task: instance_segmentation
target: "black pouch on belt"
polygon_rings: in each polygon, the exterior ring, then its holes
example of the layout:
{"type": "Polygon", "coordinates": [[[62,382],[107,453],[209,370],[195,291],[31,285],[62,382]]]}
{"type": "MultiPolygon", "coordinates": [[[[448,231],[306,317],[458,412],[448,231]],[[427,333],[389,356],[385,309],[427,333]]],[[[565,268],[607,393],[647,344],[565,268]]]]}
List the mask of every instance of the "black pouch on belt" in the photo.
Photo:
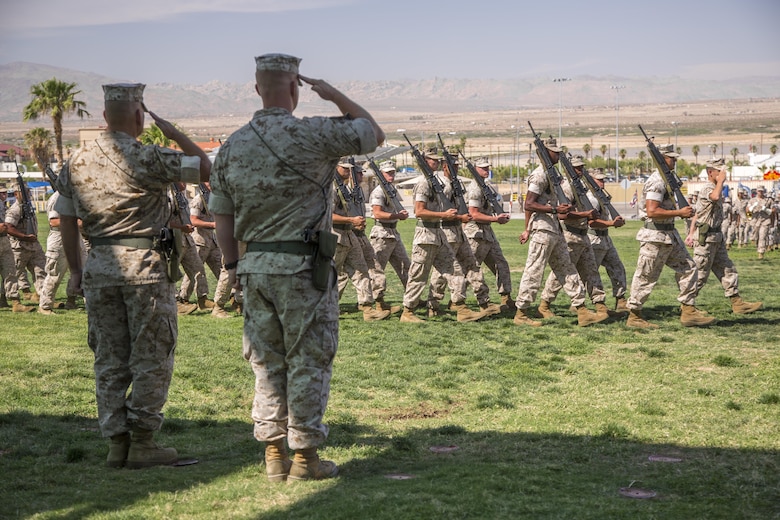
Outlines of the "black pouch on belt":
{"type": "Polygon", "coordinates": [[[707,235],[711,227],[707,224],[702,224],[699,228],[698,230],[699,234],[698,239],[699,245],[705,245],[707,235]]]}
{"type": "Polygon", "coordinates": [[[338,236],[332,232],[323,230],[318,232],[318,245],[314,260],[312,276],[313,284],[316,289],[323,291],[327,290],[332,269],[332,259],[334,258],[337,246],[338,236]]]}

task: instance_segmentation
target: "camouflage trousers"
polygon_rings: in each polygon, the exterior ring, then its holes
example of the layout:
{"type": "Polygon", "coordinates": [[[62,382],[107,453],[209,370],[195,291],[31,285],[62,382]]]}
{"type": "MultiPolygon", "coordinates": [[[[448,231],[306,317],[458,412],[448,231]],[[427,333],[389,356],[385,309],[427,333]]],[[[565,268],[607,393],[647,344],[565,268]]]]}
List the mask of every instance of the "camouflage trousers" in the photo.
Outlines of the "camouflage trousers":
{"type": "Polygon", "coordinates": [[[567,245],[562,235],[558,233],[545,231],[535,231],[531,233],[528,253],[516,301],[516,308],[521,309],[527,309],[533,303],[542,284],[545,267],[549,263],[552,272],[558,279],[564,290],[571,299],[571,304],[576,307],[583,305],[585,300],[585,288],[576,269],[570,259],[567,245]]]}
{"type": "Polygon", "coordinates": [[[595,236],[591,237],[591,244],[593,249],[596,265],[604,267],[612,285],[612,293],[615,298],[624,298],[627,290],[627,278],[625,268],[610,237],[608,236],[595,236]]]}
{"type": "Polygon", "coordinates": [[[255,391],[252,412],[255,438],[260,441],[273,441],[286,438],[291,449],[316,448],[327,438],[328,428],[322,423],[329,395],[332,366],[338,343],[338,294],[334,286],[325,292],[313,288],[311,270],[294,274],[256,274],[240,275],[244,296],[244,316],[243,355],[250,363],[255,375],[255,391]]]}
{"type": "Polygon", "coordinates": [[[759,218],[753,220],[755,221],[754,228],[755,237],[757,248],[757,253],[765,253],[769,244],[770,224],[770,218],[759,218]]]}
{"type": "Polygon", "coordinates": [[[374,304],[373,290],[368,265],[361,246],[355,234],[350,231],[342,234],[348,243],[346,244],[338,243],[334,258],[336,269],[340,279],[338,284],[339,288],[338,295],[340,299],[346,286],[346,279],[351,278],[357,292],[357,301],[359,305],[374,304]],[[343,272],[346,276],[342,277],[343,272]]]}
{"type": "MultiPolygon", "coordinates": [[[[580,279],[584,284],[586,292],[593,303],[605,303],[605,293],[599,273],[599,265],[596,260],[588,235],[576,235],[566,230],[564,234],[570,261],[574,266],[579,275],[580,279]]],[[[541,297],[543,301],[553,302],[562,287],[555,272],[551,272],[547,279],[541,297]]]]}
{"type": "Polygon", "coordinates": [[[740,246],[748,245],[751,239],[752,231],[752,227],[750,223],[746,222],[739,225],[738,241],[740,246]]]}
{"type": "Polygon", "coordinates": [[[712,235],[708,235],[708,238],[716,237],[716,241],[707,241],[703,246],[697,242],[694,248],[694,259],[698,272],[698,276],[696,286],[696,294],[698,294],[709,278],[710,272],[714,273],[716,277],[721,283],[727,298],[738,294],[738,273],[726,250],[726,244],[721,233],[717,233],[712,235]]]}
{"type": "Polygon", "coordinates": [[[7,298],[15,300],[19,298],[15,258],[9,240],[6,235],[0,238],[0,276],[2,276],[3,282],[2,290],[7,298]]]}
{"type": "MultiPolygon", "coordinates": [[[[485,282],[481,271],[468,241],[464,239],[448,243],[454,254],[453,276],[451,280],[446,279],[437,269],[431,275],[429,294],[429,305],[435,307],[444,297],[447,286],[457,285],[457,291],[451,291],[451,302],[465,302],[467,283],[474,290],[476,298],[479,304],[490,303],[489,288],[485,282]]],[[[458,233],[457,236],[464,237],[463,233],[458,233]]]]}
{"type": "MultiPolygon", "coordinates": [[[[65,275],[69,271],[64,249],[60,248],[47,248],[45,270],[46,276],[41,286],[40,299],[39,307],[43,309],[51,310],[58,289],[65,275]]],[[[76,296],[75,290],[69,284],[67,288],[67,296],[71,297],[76,296]]]]}
{"type": "Polygon", "coordinates": [[[175,299],[175,286],[171,283],[164,282],[151,284],[118,286],[101,288],[84,288],[88,319],[88,343],[95,356],[94,366],[99,426],[103,436],[108,437],[129,431],[133,426],[147,430],[159,430],[163,421],[162,409],[166,401],[174,365],[174,354],[177,338],[177,309],[175,299]]]}
{"type": "Polygon", "coordinates": [[[388,263],[392,266],[403,286],[405,287],[408,279],[409,272],[411,261],[402,241],[397,239],[377,238],[371,238],[370,242],[375,253],[378,264],[384,271],[388,263]]]}
{"type": "Polygon", "coordinates": [[[637,266],[632,282],[631,294],[627,302],[628,309],[641,310],[650,295],[660,276],[663,267],[667,266],[674,270],[677,284],[680,292],[677,299],[681,303],[687,305],[695,305],[696,290],[698,271],[695,263],[688,252],[677,231],[672,234],[673,244],[668,244],[653,242],[641,242],[637,266]]]}
{"type": "Polygon", "coordinates": [[[208,283],[204,265],[193,242],[185,239],[182,249],[180,260],[180,265],[185,274],[178,293],[178,298],[187,301],[192,293],[192,283],[194,279],[196,298],[207,297],[209,293],[208,283]]]}
{"type": "Polygon", "coordinates": [[[491,241],[469,238],[468,243],[474,255],[476,263],[479,267],[484,263],[496,277],[497,290],[499,294],[504,295],[511,294],[512,290],[511,276],[508,262],[505,257],[498,241],[491,241]]]}
{"type": "Polygon", "coordinates": [[[42,290],[42,285],[46,275],[45,268],[46,258],[40,244],[36,242],[30,247],[13,248],[13,252],[15,264],[18,287],[19,291],[25,291],[30,289],[30,284],[27,277],[27,270],[33,275],[33,281],[36,292],[40,293],[42,290]]]}
{"type": "MultiPolygon", "coordinates": [[[[221,251],[217,245],[209,246],[200,246],[196,244],[197,253],[204,267],[208,267],[217,279],[217,285],[214,294],[214,301],[223,307],[230,298],[229,275],[228,271],[224,269],[221,251]]],[[[193,291],[193,283],[187,275],[182,280],[179,296],[189,301],[193,291]]],[[[208,288],[206,285],[206,296],[208,292],[208,288]]]]}
{"type": "Polygon", "coordinates": [[[419,304],[433,268],[447,281],[450,289],[452,301],[460,302],[465,301],[465,284],[456,281],[454,264],[455,262],[453,250],[445,240],[438,244],[413,244],[409,276],[404,294],[403,303],[404,307],[415,309],[419,304]]]}
{"type": "MultiPolygon", "coordinates": [[[[362,232],[355,232],[354,235],[361,250],[368,269],[369,278],[371,282],[372,294],[373,300],[384,298],[384,294],[386,289],[386,278],[383,267],[379,263],[374,250],[367,236],[362,232]]],[[[361,280],[362,276],[350,266],[345,266],[344,271],[340,272],[338,282],[339,294],[342,295],[349,279],[357,287],[361,280]]]]}
{"type": "Polygon", "coordinates": [[[734,220],[729,225],[727,230],[724,234],[726,238],[726,243],[730,245],[736,241],[739,230],[739,227],[734,220]]]}

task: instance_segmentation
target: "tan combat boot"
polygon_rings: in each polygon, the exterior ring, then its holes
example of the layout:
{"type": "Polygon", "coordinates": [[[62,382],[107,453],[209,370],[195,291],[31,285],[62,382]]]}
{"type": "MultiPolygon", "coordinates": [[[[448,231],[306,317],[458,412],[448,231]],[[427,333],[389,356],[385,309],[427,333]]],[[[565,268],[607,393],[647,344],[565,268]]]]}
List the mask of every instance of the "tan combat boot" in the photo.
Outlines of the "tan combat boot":
{"type": "Polygon", "coordinates": [[[200,310],[205,310],[212,309],[215,305],[213,301],[209,300],[207,296],[202,296],[198,298],[198,306],[200,310]]]}
{"type": "Polygon", "coordinates": [[[177,301],[177,313],[180,315],[187,315],[191,314],[198,309],[198,305],[196,304],[183,301],[177,301]]]}
{"type": "Polygon", "coordinates": [[[288,476],[288,483],[296,481],[315,480],[319,480],[336,477],[339,471],[338,467],[334,462],[321,460],[318,455],[316,447],[296,450],[288,476]]]}
{"type": "Polygon", "coordinates": [[[126,432],[121,434],[115,435],[110,438],[109,451],[106,462],[107,467],[116,468],[120,468],[125,465],[131,442],[130,433],[126,432]]]}
{"type": "Polygon", "coordinates": [[[764,258],[764,253],[760,252],[758,254],[758,258],[759,260],[763,260],[764,258]]]}
{"type": "Polygon", "coordinates": [[[29,290],[23,290],[22,292],[24,299],[31,302],[32,303],[40,303],[40,298],[38,294],[32,292],[28,289],[29,290]]]}
{"type": "Polygon", "coordinates": [[[578,326],[585,327],[597,323],[601,322],[605,320],[609,317],[607,313],[602,314],[594,312],[588,309],[584,304],[576,308],[578,320],[578,326]]]}
{"type": "Polygon", "coordinates": [[[628,313],[630,311],[629,310],[627,306],[627,301],[625,297],[621,297],[616,299],[616,304],[615,311],[620,312],[628,313]]]}
{"type": "Polygon", "coordinates": [[[20,313],[31,312],[35,310],[35,307],[22,304],[20,300],[16,299],[17,300],[13,300],[12,308],[12,312],[16,313],[20,313]]]}
{"type": "Polygon", "coordinates": [[[516,325],[520,326],[525,325],[529,326],[538,327],[542,325],[542,323],[531,318],[529,309],[522,309],[518,308],[514,317],[513,322],[516,325]]]}
{"type": "Polygon", "coordinates": [[[762,302],[746,302],[738,295],[731,296],[730,299],[732,307],[732,311],[736,314],[749,314],[761,309],[763,305],[762,302]]]}
{"type": "Polygon", "coordinates": [[[479,305],[482,313],[485,317],[495,315],[501,313],[501,306],[497,304],[488,301],[479,305]]]}
{"type": "Polygon", "coordinates": [[[45,315],[55,315],[55,313],[50,309],[46,309],[39,306],[36,311],[40,314],[45,315]]]}
{"type": "Polygon", "coordinates": [[[396,314],[402,311],[402,306],[392,306],[386,303],[383,298],[376,299],[376,309],[382,311],[389,310],[392,315],[396,314]]]}
{"type": "Polygon", "coordinates": [[[414,314],[414,312],[411,308],[404,307],[403,313],[400,318],[400,322],[411,323],[424,323],[425,321],[414,314]]]}
{"type": "Polygon", "coordinates": [[[390,311],[378,310],[374,308],[371,304],[363,304],[358,306],[363,313],[363,317],[365,322],[379,321],[388,318],[390,315],[390,311]]]}
{"type": "Polygon", "coordinates": [[[284,439],[267,443],[265,451],[265,460],[267,477],[270,482],[281,482],[286,481],[292,464],[284,443],[284,439]]]}
{"type": "MultiPolygon", "coordinates": [[[[441,309],[440,304],[437,300],[429,300],[427,304],[428,309],[427,313],[429,318],[442,316],[446,313],[441,309]]],[[[452,303],[451,302],[448,304],[448,308],[451,308],[452,303]]]]}
{"type": "Polygon", "coordinates": [[[221,304],[215,303],[215,304],[211,311],[211,316],[218,318],[230,318],[231,316],[225,309],[221,304]]]}
{"type": "Polygon", "coordinates": [[[628,311],[624,312],[614,311],[607,308],[607,306],[603,303],[595,303],[595,310],[598,315],[605,314],[610,318],[615,317],[622,317],[626,315],[628,311]]]}
{"type": "Polygon", "coordinates": [[[477,312],[473,311],[466,306],[464,302],[451,302],[450,309],[456,312],[457,322],[471,322],[479,320],[487,315],[482,312],[477,312]]]}
{"type": "Polygon", "coordinates": [[[541,316],[546,319],[549,318],[555,318],[556,314],[554,313],[550,307],[550,302],[542,300],[538,308],[538,311],[541,316]]]}
{"type": "Polygon", "coordinates": [[[76,297],[74,296],[68,296],[64,308],[67,310],[74,310],[77,308],[76,297]]]}
{"type": "Polygon", "coordinates": [[[178,455],[176,449],[172,448],[164,448],[157,445],[153,439],[153,431],[138,428],[133,430],[127,457],[126,466],[130,469],[138,469],[163,465],[172,465],[178,462],[178,455]]]}
{"type": "Polygon", "coordinates": [[[509,294],[501,294],[501,308],[502,312],[515,312],[516,310],[515,302],[514,301],[509,294]]]}
{"type": "Polygon", "coordinates": [[[716,318],[709,316],[703,312],[695,308],[695,306],[682,304],[681,307],[681,322],[683,326],[688,327],[708,326],[716,322],[716,318]]]}
{"type": "Polygon", "coordinates": [[[660,327],[655,324],[645,321],[643,317],[641,311],[642,310],[629,310],[629,314],[626,326],[631,328],[646,329],[656,329],[660,327]]]}

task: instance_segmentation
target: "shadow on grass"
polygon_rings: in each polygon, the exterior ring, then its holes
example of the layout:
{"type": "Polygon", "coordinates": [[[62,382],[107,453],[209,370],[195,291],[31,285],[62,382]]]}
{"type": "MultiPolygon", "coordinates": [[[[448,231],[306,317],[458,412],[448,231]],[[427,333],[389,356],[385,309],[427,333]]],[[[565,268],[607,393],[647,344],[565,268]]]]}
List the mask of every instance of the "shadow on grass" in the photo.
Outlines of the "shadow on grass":
{"type": "MultiPolygon", "coordinates": [[[[69,519],[112,516],[130,517],[139,510],[120,512],[162,492],[170,504],[164,516],[177,517],[176,497],[197,489],[224,486],[225,477],[253,468],[249,474],[228,478],[248,481],[231,500],[257,500],[256,495],[285,495],[285,500],[261,506],[265,511],[254,518],[274,519],[305,518],[615,518],[777,518],[780,513],[780,494],[777,477],[780,472],[780,453],[776,450],[748,450],[717,448],[692,448],[636,441],[620,424],[607,424],[594,436],[465,430],[455,425],[404,430],[400,435],[382,434],[351,419],[333,423],[329,442],[322,455],[340,462],[341,476],[331,481],[288,484],[269,484],[258,461],[261,450],[244,421],[166,421],[160,436],[161,444],[176,446],[183,455],[197,456],[202,462],[194,466],[133,471],[104,468],[106,442],[100,438],[92,418],[18,413],[0,415],[0,443],[4,498],[0,507],[1,518],[21,518],[36,515],[69,519]],[[656,492],[655,498],[640,500],[623,497],[619,490],[630,487],[656,492]],[[651,456],[667,457],[676,461],[652,461],[651,456]]],[[[206,490],[202,498],[190,497],[184,516],[208,517],[215,497],[206,490]]]]}

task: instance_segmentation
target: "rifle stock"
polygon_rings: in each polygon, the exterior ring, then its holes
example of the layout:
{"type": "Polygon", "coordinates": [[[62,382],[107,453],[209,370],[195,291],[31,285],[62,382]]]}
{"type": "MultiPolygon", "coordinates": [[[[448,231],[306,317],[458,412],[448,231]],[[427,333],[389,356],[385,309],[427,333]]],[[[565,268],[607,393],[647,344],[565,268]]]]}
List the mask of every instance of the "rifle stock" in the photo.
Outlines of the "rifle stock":
{"type": "Polygon", "coordinates": [[[58,176],[51,168],[49,164],[47,164],[44,169],[44,172],[53,191],[55,192],[57,191],[56,184],[58,176]]]}
{"type": "Polygon", "coordinates": [[[178,210],[178,214],[183,225],[192,225],[190,220],[188,208],[189,208],[186,198],[184,194],[180,189],[177,182],[173,182],[171,185],[175,195],[176,203],[178,210]]]}
{"type": "Polygon", "coordinates": [[[541,140],[540,135],[536,133],[529,120],[528,124],[534,137],[534,142],[536,149],[538,155],[558,200],[558,204],[572,204],[561,188],[562,177],[554,165],[548,151],[541,140]]]}
{"type": "Polygon", "coordinates": [[[351,170],[351,176],[353,184],[353,188],[351,192],[351,202],[357,215],[356,216],[365,216],[365,198],[361,187],[357,177],[357,166],[355,162],[354,157],[350,157],[349,161],[352,167],[351,170]]]}
{"type": "Polygon", "coordinates": [[[405,209],[398,198],[397,190],[393,184],[387,181],[372,157],[368,159],[369,165],[376,177],[388,201],[392,207],[394,213],[399,213],[405,209]]]}
{"type": "Polygon", "coordinates": [[[662,154],[653,141],[654,137],[648,137],[641,125],[637,125],[645,138],[647,143],[647,147],[660,173],[665,185],[667,192],[672,200],[676,202],[677,209],[681,209],[689,206],[687,199],[682,193],[681,188],[683,183],[677,176],[668,166],[662,154]]]}
{"type": "Polygon", "coordinates": [[[207,187],[205,183],[199,183],[198,188],[198,193],[204,208],[204,212],[207,216],[211,217],[210,211],[208,207],[210,192],[209,188],[207,187]]]}
{"type": "Polygon", "coordinates": [[[455,207],[445,194],[443,186],[435,174],[430,168],[422,155],[415,145],[412,144],[406,134],[402,134],[411,148],[411,152],[421,170],[430,184],[439,203],[444,211],[451,209],[455,209],[455,207]]]}
{"type": "Polygon", "coordinates": [[[504,213],[503,205],[494,191],[488,187],[485,181],[477,171],[473,163],[466,158],[460,150],[460,154],[470,173],[479,187],[489,204],[494,215],[499,215],[504,213]]]}

